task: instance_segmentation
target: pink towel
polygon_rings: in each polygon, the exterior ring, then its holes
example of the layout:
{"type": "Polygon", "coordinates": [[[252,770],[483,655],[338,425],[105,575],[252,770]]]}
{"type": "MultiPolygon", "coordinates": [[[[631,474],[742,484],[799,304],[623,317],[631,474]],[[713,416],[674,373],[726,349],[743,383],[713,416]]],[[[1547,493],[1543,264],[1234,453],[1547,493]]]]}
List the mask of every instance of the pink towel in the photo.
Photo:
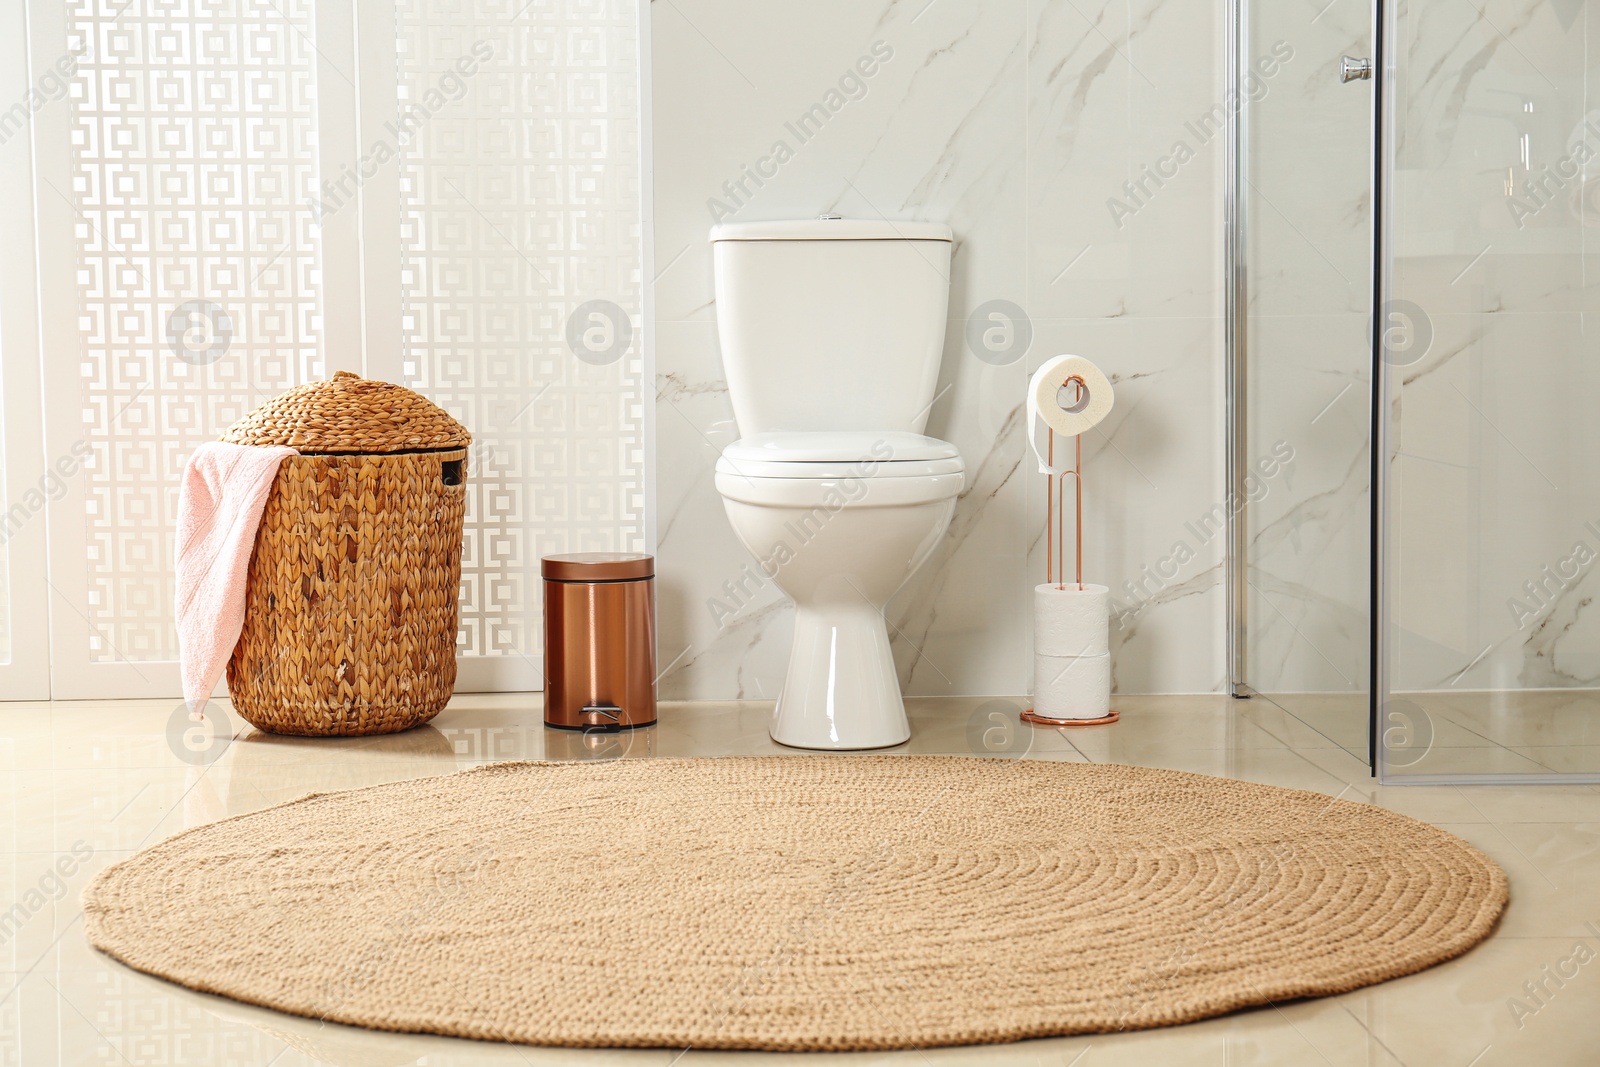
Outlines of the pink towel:
{"type": "Polygon", "coordinates": [[[222,674],[242,631],[247,573],[263,508],[281,462],[297,451],[283,446],[246,446],[214,442],[201,445],[190,458],[184,472],[178,500],[176,568],[176,610],[183,694],[192,716],[200,714],[222,674]]]}

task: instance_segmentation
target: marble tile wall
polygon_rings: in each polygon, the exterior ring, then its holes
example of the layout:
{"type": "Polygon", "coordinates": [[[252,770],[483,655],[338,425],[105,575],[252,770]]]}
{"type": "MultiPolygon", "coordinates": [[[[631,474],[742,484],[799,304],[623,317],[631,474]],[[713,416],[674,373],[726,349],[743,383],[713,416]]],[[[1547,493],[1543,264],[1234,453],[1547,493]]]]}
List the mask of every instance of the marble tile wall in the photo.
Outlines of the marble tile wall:
{"type": "Polygon", "coordinates": [[[708,229],[715,219],[807,218],[822,213],[947,222],[956,234],[947,341],[929,433],[959,445],[970,477],[946,539],[888,612],[903,684],[910,694],[1021,693],[1029,686],[1031,587],[1043,577],[1044,481],[1025,461],[1024,383],[1043,360],[1067,351],[1093,358],[1116,382],[1117,410],[1084,442],[1088,487],[1085,574],[1120,593],[1112,647],[1119,692],[1215,691],[1225,683],[1221,537],[1190,532],[1222,499],[1223,408],[1220,317],[1221,145],[1214,132],[1223,90],[1220,7],[1163,0],[844,2],[752,6],[732,0],[672,0],[653,6],[653,34],[660,639],[663,697],[774,697],[781,686],[791,627],[789,609],[772,586],[729,594],[748,557],[728,526],[711,476],[718,451],[737,436],[718,352],[708,229]],[[983,304],[1003,299],[1024,309],[1033,342],[1009,364],[967,347],[966,320],[983,304]],[[800,144],[784,125],[826,95],[873,48],[892,53],[845,95],[825,127],[800,144]],[[740,177],[783,138],[793,153],[758,187],[740,177]],[[719,620],[712,599],[738,608],[719,620]]]}

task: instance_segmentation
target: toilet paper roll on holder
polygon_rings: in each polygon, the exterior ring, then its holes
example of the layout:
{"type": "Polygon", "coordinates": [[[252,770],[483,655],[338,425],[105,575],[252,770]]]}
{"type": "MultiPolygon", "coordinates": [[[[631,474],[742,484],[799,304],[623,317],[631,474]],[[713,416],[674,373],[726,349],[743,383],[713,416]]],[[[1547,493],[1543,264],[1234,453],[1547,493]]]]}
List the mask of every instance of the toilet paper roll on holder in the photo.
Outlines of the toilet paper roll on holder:
{"type": "MultiPolygon", "coordinates": [[[[1083,523],[1082,434],[1073,435],[1074,466],[1057,471],[1054,465],[1054,449],[1055,431],[1046,425],[1047,441],[1047,583],[1054,582],[1058,589],[1066,589],[1064,529],[1065,481],[1069,475],[1073,478],[1075,493],[1075,560],[1074,581],[1080,591],[1084,588],[1082,568],[1082,541],[1083,523]],[[1059,578],[1056,565],[1058,549],[1060,559],[1059,578]]],[[[1052,719],[1037,715],[1031,708],[1020,713],[1021,721],[1040,726],[1083,726],[1109,724],[1118,721],[1120,714],[1113,708],[1106,716],[1093,719],[1052,719]]],[[[1060,388],[1074,387],[1074,403],[1082,403],[1089,388],[1081,375],[1071,374],[1062,381],[1060,388]]]]}

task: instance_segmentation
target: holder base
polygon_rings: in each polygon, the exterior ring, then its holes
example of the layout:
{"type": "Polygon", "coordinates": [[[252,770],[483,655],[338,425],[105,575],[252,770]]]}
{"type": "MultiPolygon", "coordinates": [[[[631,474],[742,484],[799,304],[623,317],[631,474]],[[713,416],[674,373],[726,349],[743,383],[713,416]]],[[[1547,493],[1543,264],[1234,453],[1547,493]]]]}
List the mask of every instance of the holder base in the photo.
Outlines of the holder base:
{"type": "Polygon", "coordinates": [[[545,720],[544,727],[585,734],[614,734],[657,725],[658,719],[652,719],[647,722],[634,722],[607,724],[575,724],[545,720]]]}
{"type": "Polygon", "coordinates": [[[1120,718],[1120,713],[1113,709],[1106,716],[1092,719],[1052,719],[1037,715],[1032,709],[1021,711],[1020,716],[1021,721],[1035,726],[1056,727],[1064,726],[1068,727],[1089,726],[1108,724],[1117,722],[1120,718]]]}

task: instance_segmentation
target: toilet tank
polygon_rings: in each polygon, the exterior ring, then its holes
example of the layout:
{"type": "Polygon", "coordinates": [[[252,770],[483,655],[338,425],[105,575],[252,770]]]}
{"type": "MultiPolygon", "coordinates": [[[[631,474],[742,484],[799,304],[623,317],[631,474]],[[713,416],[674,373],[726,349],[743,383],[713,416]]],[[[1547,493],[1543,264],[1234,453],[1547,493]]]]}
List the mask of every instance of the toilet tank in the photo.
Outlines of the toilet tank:
{"type": "Polygon", "coordinates": [[[836,430],[883,430],[922,433],[934,398],[946,326],[952,231],[939,224],[833,219],[721,224],[712,229],[718,333],[732,405],[741,436],[777,431],[836,430]]]}

